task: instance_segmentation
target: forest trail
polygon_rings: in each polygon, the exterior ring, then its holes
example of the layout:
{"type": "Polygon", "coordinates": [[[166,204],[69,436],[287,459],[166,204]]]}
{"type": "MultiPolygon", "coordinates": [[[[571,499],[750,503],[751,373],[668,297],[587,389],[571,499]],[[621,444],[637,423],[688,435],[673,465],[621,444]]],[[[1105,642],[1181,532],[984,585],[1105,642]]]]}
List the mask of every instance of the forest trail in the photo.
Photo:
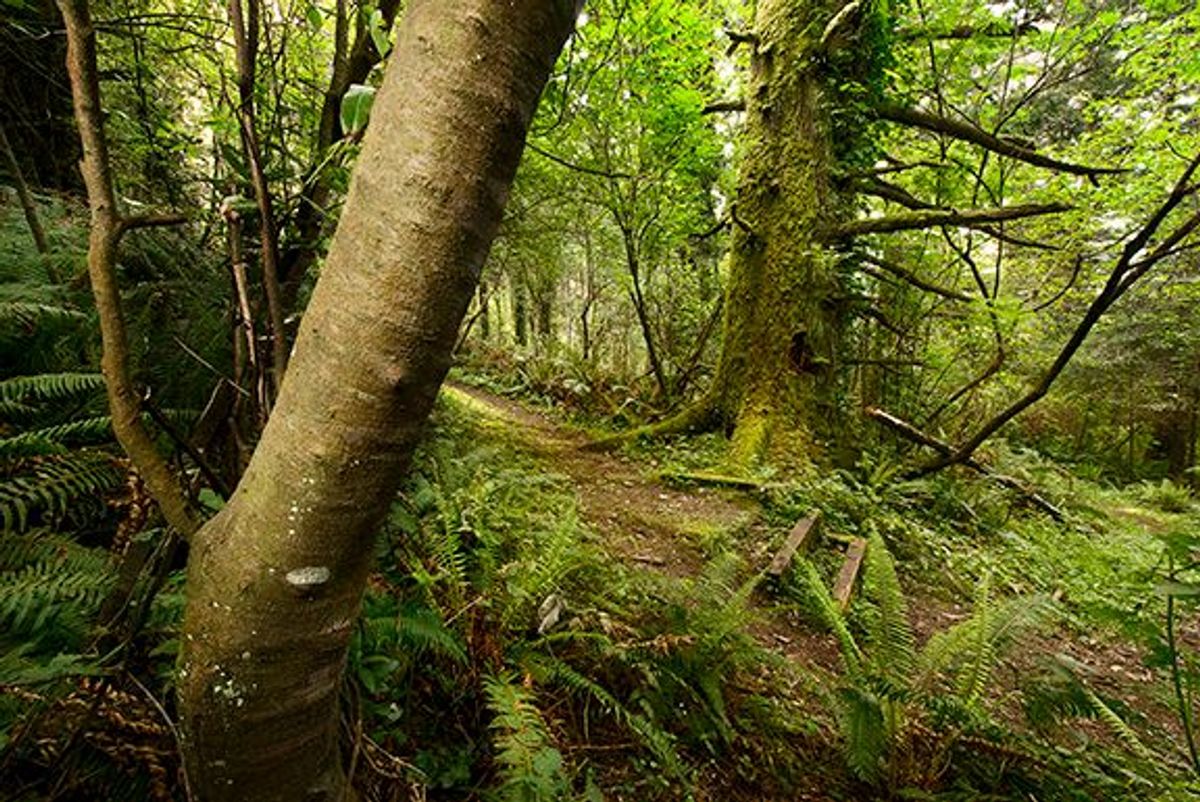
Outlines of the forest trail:
{"type": "Polygon", "coordinates": [[[501,434],[570,479],[578,495],[581,513],[611,553],[624,560],[680,579],[697,575],[705,558],[697,541],[708,532],[741,529],[752,526],[758,516],[758,506],[742,492],[710,489],[705,487],[682,490],[661,481],[646,464],[616,454],[583,450],[588,438],[512,400],[477,387],[447,381],[443,391],[481,415],[482,425],[502,428],[501,434]]]}
{"type": "MultiPolygon", "coordinates": [[[[516,401],[476,387],[448,381],[443,390],[478,414],[482,427],[511,442],[571,480],[578,496],[582,518],[598,535],[605,550],[636,569],[656,571],[672,579],[685,580],[698,575],[706,559],[701,544],[705,534],[761,528],[758,505],[746,490],[704,487],[681,489],[662,482],[651,464],[612,453],[584,450],[589,438],[516,401]]],[[[1087,673],[1096,688],[1138,710],[1158,727],[1172,732],[1178,728],[1170,708],[1147,694],[1154,675],[1145,667],[1142,649],[1104,637],[1083,636],[1058,626],[1051,631],[1029,638],[1024,648],[1006,657],[999,681],[1010,690],[1019,684],[1019,676],[1038,670],[1051,655],[1062,654],[1087,673]]],[[[758,600],[758,615],[750,630],[759,643],[816,673],[832,677],[841,669],[837,645],[831,634],[815,630],[793,611],[758,600]]],[[[940,595],[909,588],[909,617],[919,642],[971,615],[969,605],[943,600],[940,595]]],[[[772,533],[763,530],[741,541],[761,544],[748,559],[764,566],[771,556],[772,533]]],[[[1153,519],[1126,509],[1113,509],[1109,514],[1131,520],[1150,531],[1161,526],[1153,519]]],[[[1093,737],[1106,739],[1112,736],[1099,726],[1091,728],[1093,737]]]]}
{"type": "MultiPolygon", "coordinates": [[[[741,533],[766,526],[760,520],[760,507],[745,489],[697,487],[681,489],[661,480],[654,465],[614,453],[584,450],[589,438],[518,402],[477,387],[447,381],[442,390],[479,415],[479,423],[546,464],[548,468],[569,478],[576,492],[583,520],[595,531],[605,551],[626,563],[631,569],[656,572],[670,579],[686,581],[699,575],[705,563],[704,540],[732,532],[741,533]]],[[[838,647],[832,635],[809,628],[796,614],[756,603],[758,614],[749,631],[760,644],[814,671],[831,675],[839,669],[838,647]]],[[[747,558],[751,564],[764,565],[770,560],[772,537],[765,531],[738,538],[742,543],[757,543],[747,558]]],[[[915,609],[918,629],[935,627],[941,614],[958,615],[961,607],[927,613],[915,609]]]]}

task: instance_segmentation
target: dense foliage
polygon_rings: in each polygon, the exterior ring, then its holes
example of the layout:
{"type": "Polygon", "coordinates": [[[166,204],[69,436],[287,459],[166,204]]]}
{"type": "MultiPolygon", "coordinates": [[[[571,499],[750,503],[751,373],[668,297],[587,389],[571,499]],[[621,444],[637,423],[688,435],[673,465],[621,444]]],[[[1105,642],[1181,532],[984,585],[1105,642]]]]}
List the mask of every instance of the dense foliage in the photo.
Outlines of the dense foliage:
{"type": "MultiPolygon", "coordinates": [[[[589,1],[542,97],[502,227],[458,336],[452,385],[383,528],[341,690],[346,771],[364,799],[626,800],[909,799],[1186,800],[1200,792],[1196,692],[1200,687],[1200,507],[1195,499],[1200,388],[1196,258],[1200,9],[1180,0],[822,2],[601,0],[589,1]],[[690,415],[710,398],[740,309],[725,302],[739,240],[752,250],[763,226],[737,211],[762,141],[743,138],[748,115],[772,116],[747,89],[765,75],[804,82],[808,126],[772,133],[821,165],[822,233],[791,268],[832,291],[811,327],[733,361],[787,348],[792,369],[819,387],[832,437],[811,453],[733,460],[726,445],[735,422],[690,415]],[[768,572],[794,524],[818,511],[817,542],[768,572]],[[805,43],[805,59],[779,64],[769,38],[782,29],[805,43]]],[[[124,237],[116,264],[141,419],[198,517],[217,515],[236,488],[278,397],[278,382],[337,222],[403,2],[95,0],[92,5],[115,194],[123,208],[164,219],[124,237]]],[[[39,0],[0,0],[0,749],[0,797],[13,800],[190,799],[175,706],[188,543],[167,525],[134,460],[116,443],[87,264],[89,226],[57,9],[39,0]]]]}

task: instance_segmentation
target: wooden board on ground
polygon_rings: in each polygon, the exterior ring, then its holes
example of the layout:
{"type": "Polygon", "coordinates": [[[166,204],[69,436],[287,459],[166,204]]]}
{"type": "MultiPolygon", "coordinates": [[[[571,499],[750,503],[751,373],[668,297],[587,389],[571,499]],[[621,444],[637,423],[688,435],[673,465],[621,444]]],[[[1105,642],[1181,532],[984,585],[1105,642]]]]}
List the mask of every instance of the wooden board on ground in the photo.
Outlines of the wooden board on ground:
{"type": "Polygon", "coordinates": [[[767,570],[768,575],[777,578],[781,577],[790,565],[796,553],[806,548],[815,538],[818,529],[820,518],[820,512],[814,510],[796,524],[781,548],[775,554],[767,570]]]}
{"type": "Polygon", "coordinates": [[[847,609],[857,577],[867,550],[867,540],[863,538],[855,538],[847,550],[846,558],[833,589],[833,596],[839,607],[843,612],[847,609]]]}

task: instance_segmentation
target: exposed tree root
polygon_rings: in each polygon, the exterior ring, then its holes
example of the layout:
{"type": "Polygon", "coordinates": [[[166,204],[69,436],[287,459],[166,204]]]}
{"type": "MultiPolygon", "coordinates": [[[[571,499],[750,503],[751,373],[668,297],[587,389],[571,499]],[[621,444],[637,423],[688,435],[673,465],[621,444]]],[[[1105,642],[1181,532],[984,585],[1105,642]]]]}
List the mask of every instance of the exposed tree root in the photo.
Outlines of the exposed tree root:
{"type": "Polygon", "coordinates": [[[616,449],[623,445],[643,438],[656,439],[681,434],[700,434],[716,430],[724,421],[724,415],[711,392],[679,412],[661,421],[595,440],[580,447],[584,450],[593,451],[604,451],[616,449]]]}

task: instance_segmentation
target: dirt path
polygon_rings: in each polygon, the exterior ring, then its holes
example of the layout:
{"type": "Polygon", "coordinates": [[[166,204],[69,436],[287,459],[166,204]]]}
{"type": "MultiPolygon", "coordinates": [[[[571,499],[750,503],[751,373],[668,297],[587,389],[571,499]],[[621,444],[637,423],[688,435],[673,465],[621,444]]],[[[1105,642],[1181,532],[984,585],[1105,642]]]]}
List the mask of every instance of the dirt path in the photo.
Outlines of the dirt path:
{"type": "Polygon", "coordinates": [[[551,464],[554,470],[569,477],[575,485],[584,519],[602,537],[607,549],[622,559],[678,577],[694,576],[703,564],[702,542],[707,533],[740,529],[752,525],[758,516],[757,505],[738,493],[701,487],[685,491],[662,482],[647,466],[615,454],[581,450],[588,438],[510,400],[479,388],[447,383],[445,391],[486,418],[503,424],[506,435],[535,456],[551,464]]]}

